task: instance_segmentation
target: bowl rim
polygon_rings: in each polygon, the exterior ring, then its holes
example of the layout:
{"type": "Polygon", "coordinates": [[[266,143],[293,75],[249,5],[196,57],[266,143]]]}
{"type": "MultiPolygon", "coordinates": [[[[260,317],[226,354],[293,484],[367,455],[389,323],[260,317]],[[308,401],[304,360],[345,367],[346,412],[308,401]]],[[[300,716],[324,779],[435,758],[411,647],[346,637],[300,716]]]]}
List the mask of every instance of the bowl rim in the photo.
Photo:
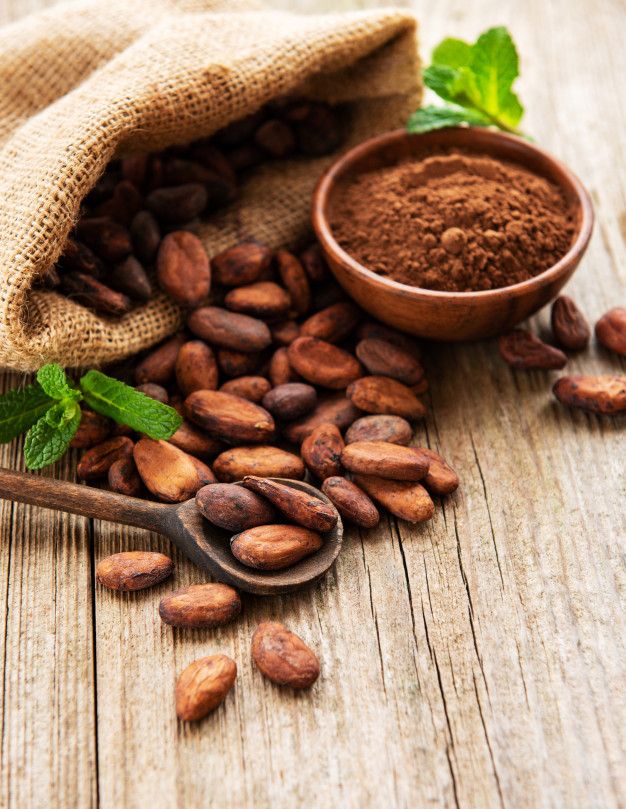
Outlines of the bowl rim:
{"type": "MultiPolygon", "coordinates": [[[[362,276],[404,297],[426,300],[452,301],[467,304],[472,297],[480,298],[483,302],[512,294],[521,296],[546,286],[578,263],[590,240],[594,223],[594,212],[590,195],[580,179],[560,160],[542,148],[521,137],[490,128],[465,126],[461,127],[448,127],[424,133],[410,133],[404,129],[391,130],[363,141],[342,154],[329,166],[317,183],[312,200],[312,222],[317,237],[323,247],[334,252],[345,268],[354,274],[362,276]],[[416,139],[454,130],[474,133],[484,153],[489,154],[489,145],[500,142],[505,145],[514,145],[516,151],[534,155],[551,165],[556,173],[564,176],[574,192],[580,206],[580,219],[578,232],[568,251],[553,265],[532,278],[510,285],[487,290],[450,291],[436,290],[409,285],[378,274],[363,265],[343,249],[335,239],[326,215],[326,210],[333,190],[340,176],[346,172],[354,162],[363,157],[404,139],[416,139]]],[[[551,181],[563,188],[564,184],[551,181]]]]}

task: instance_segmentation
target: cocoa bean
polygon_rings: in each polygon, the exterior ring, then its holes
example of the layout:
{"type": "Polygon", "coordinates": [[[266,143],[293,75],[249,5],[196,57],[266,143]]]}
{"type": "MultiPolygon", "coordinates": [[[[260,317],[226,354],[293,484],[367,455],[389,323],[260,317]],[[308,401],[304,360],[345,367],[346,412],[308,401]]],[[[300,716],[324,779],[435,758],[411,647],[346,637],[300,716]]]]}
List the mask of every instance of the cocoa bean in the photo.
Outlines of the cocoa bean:
{"type": "Polygon", "coordinates": [[[169,404],[169,396],[166,389],[160,385],[153,383],[146,383],[135,387],[140,392],[149,397],[164,404],[169,404]]]}
{"type": "Polygon", "coordinates": [[[214,390],[218,384],[218,370],[215,356],[211,348],[200,340],[192,340],[182,345],[178,353],[175,366],[175,374],[178,386],[185,397],[198,390],[214,390]]]}
{"type": "Polygon", "coordinates": [[[327,280],[329,276],[329,272],[323,252],[319,244],[314,243],[301,253],[299,257],[302,265],[309,278],[313,283],[318,284],[322,283],[327,280]]]}
{"type": "Polygon", "coordinates": [[[284,288],[270,281],[258,281],[258,282],[233,289],[226,294],[224,301],[225,305],[229,310],[246,314],[265,319],[273,319],[283,317],[288,311],[291,305],[291,298],[284,288]]]}
{"type": "Polygon", "coordinates": [[[309,384],[297,383],[286,383],[278,385],[264,395],[262,402],[263,406],[276,417],[286,421],[301,417],[315,408],[317,401],[317,395],[315,389],[309,384]]]}
{"type": "Polygon", "coordinates": [[[200,183],[190,183],[177,186],[157,189],[151,192],[146,198],[146,206],[160,222],[169,223],[176,223],[187,222],[197,217],[206,207],[208,198],[206,189],[200,183]]]}
{"type": "Polygon", "coordinates": [[[190,330],[199,337],[214,345],[237,351],[250,352],[259,352],[271,344],[271,334],[268,327],[263,321],[245,315],[232,312],[218,307],[207,306],[199,308],[192,313],[188,319],[187,324],[190,330]]]}
{"type": "Polygon", "coordinates": [[[67,296],[75,299],[85,306],[105,315],[122,316],[131,310],[132,304],[129,298],[122,293],[115,291],[94,278],[82,273],[72,272],[64,274],[61,278],[61,288],[67,296]]]}
{"type": "Polygon", "coordinates": [[[173,434],[169,440],[170,443],[187,453],[193,456],[201,459],[208,460],[224,450],[224,444],[217,439],[203,432],[187,421],[184,421],[177,431],[173,434]]]}
{"type": "Polygon", "coordinates": [[[114,288],[135,300],[144,301],[148,300],[152,294],[152,287],[146,271],[141,264],[135,257],[131,255],[126,258],[123,262],[115,266],[109,275],[110,282],[114,288]]]}
{"type": "Polygon", "coordinates": [[[59,260],[59,266],[62,270],[73,271],[85,274],[97,279],[102,277],[103,271],[103,265],[101,261],[90,248],[78,241],[72,239],[68,239],[64,248],[64,251],[59,260]]]}
{"type": "Polygon", "coordinates": [[[271,387],[270,382],[262,376],[242,376],[238,378],[230,380],[220,387],[220,391],[232,394],[256,403],[261,403],[265,395],[270,391],[271,387]]]}
{"type": "Polygon", "coordinates": [[[260,406],[238,396],[218,391],[201,390],[193,393],[184,401],[185,413],[189,419],[210,433],[230,443],[260,443],[273,439],[275,428],[272,416],[260,406]]]}
{"type": "Polygon", "coordinates": [[[99,583],[110,589],[123,592],[135,591],[147,588],[160,583],[169,577],[173,571],[172,559],[161,553],[142,551],[132,551],[113,554],[101,560],[96,567],[96,578],[99,583]]]}
{"type": "Polygon", "coordinates": [[[356,407],[368,413],[396,415],[411,420],[422,418],[425,414],[425,408],[409,388],[396,380],[383,376],[368,376],[357,380],[348,387],[346,394],[356,407]]]}
{"type": "Polygon", "coordinates": [[[324,542],[318,533],[298,525],[283,525],[273,524],[251,528],[235,535],[231,540],[231,551],[238,561],[249,567],[261,570],[280,570],[291,566],[320,549],[324,542]]]}
{"type": "Polygon", "coordinates": [[[286,346],[275,350],[270,361],[269,376],[272,385],[276,387],[293,382],[299,378],[295,371],[291,367],[286,346]]]}
{"type": "Polygon", "coordinates": [[[348,429],[345,436],[346,444],[367,441],[384,441],[401,445],[408,445],[412,439],[413,431],[410,424],[402,417],[391,415],[371,415],[357,419],[348,429]]]}
{"type": "Polygon", "coordinates": [[[271,325],[270,328],[273,342],[281,346],[287,346],[295,340],[300,334],[300,330],[298,324],[293,320],[286,320],[271,325]]]}
{"type": "Polygon", "coordinates": [[[223,286],[232,287],[253,283],[258,280],[260,275],[270,264],[272,257],[272,251],[266,246],[256,242],[242,242],[212,257],[211,264],[216,282],[223,286]]]}
{"type": "Polygon", "coordinates": [[[130,234],[132,242],[133,251],[141,261],[151,264],[155,259],[161,239],[161,232],[156,218],[148,211],[142,210],[135,215],[130,226],[130,234]]]}
{"type": "Polygon", "coordinates": [[[434,513],[434,505],[427,491],[419,482],[397,481],[366,475],[354,475],[354,481],[358,486],[395,516],[412,523],[417,523],[430,519],[434,513]]]}
{"type": "Polygon", "coordinates": [[[356,347],[355,353],[370,374],[391,377],[409,386],[416,384],[420,381],[424,374],[423,368],[420,362],[403,349],[388,342],[372,338],[360,340],[356,347]]]}
{"type": "Polygon", "coordinates": [[[133,455],[141,479],[150,492],[160,499],[166,502],[183,502],[193,497],[203,484],[199,477],[198,470],[195,463],[195,459],[170,443],[161,440],[157,441],[143,436],[135,446],[133,455]]]}
{"type": "Polygon", "coordinates": [[[415,360],[419,361],[421,354],[420,348],[416,340],[403,333],[382,324],[377,321],[366,321],[359,326],[357,333],[359,340],[372,339],[377,339],[389,343],[403,350],[412,356],[415,360]]]}
{"type": "Polygon", "coordinates": [[[415,449],[415,451],[425,457],[429,464],[427,473],[421,482],[431,494],[441,496],[449,494],[456,490],[459,484],[459,479],[456,473],[449,465],[440,454],[428,448],[420,447],[415,449]]]}
{"type": "Polygon", "coordinates": [[[283,624],[275,622],[263,622],[256,629],[252,639],[252,657],[260,672],[269,679],[278,684],[300,689],[311,687],[319,676],[320,670],[319,662],[315,654],[298,636],[287,629],[283,624]]]}
{"type": "Polygon", "coordinates": [[[217,358],[218,366],[225,376],[233,378],[237,377],[255,375],[259,367],[261,359],[260,353],[256,352],[251,353],[222,348],[217,351],[217,358]]]}
{"type": "Polygon", "coordinates": [[[128,456],[117,460],[112,463],[108,471],[108,483],[110,488],[115,492],[132,497],[140,497],[143,492],[143,485],[132,456],[128,456]]]}
{"type": "Polygon", "coordinates": [[[330,477],[339,475],[342,471],[340,459],[345,445],[340,432],[336,425],[329,423],[324,423],[315,428],[311,434],[304,439],[301,446],[301,455],[309,470],[321,480],[330,477]]]}
{"type": "Polygon", "coordinates": [[[323,423],[335,424],[341,430],[346,428],[359,417],[360,412],[344,394],[336,394],[320,399],[315,409],[309,414],[286,425],[283,429],[283,434],[290,442],[299,444],[318,426],[323,423]]]}
{"type": "Polygon", "coordinates": [[[595,329],[596,338],[604,347],[621,355],[626,357],[626,308],[622,307],[617,307],[610,310],[601,317],[596,324],[595,329]]]}
{"type": "Polygon", "coordinates": [[[222,151],[209,141],[201,141],[195,143],[192,147],[191,152],[194,158],[202,165],[221,177],[234,189],[237,182],[237,176],[231,164],[222,151]]]}
{"type": "Polygon", "coordinates": [[[254,137],[255,144],[271,157],[278,158],[285,158],[295,151],[296,143],[293,131],[287,123],[278,119],[271,119],[262,124],[256,131],[254,137]]]}
{"type": "Polygon", "coordinates": [[[209,466],[199,459],[191,455],[188,455],[196,471],[199,487],[203,487],[212,484],[216,484],[216,478],[209,466]]]}
{"type": "Polygon", "coordinates": [[[235,662],[223,654],[218,654],[201,658],[193,662],[182,672],[177,681],[175,697],[176,705],[176,712],[179,719],[186,721],[195,721],[203,718],[222,703],[233,686],[237,675],[237,668],[235,662]]]}
{"type": "Polygon", "coordinates": [[[259,110],[242,118],[237,119],[215,133],[214,138],[217,143],[223,146],[238,146],[249,140],[260,125],[266,119],[266,114],[265,110],[259,110]]]}
{"type": "Polygon", "coordinates": [[[363,528],[372,528],[378,525],[380,518],[379,512],[368,496],[352,482],[341,476],[325,478],[320,489],[333,503],[342,517],[363,528]]]}
{"type": "Polygon", "coordinates": [[[166,385],[174,375],[176,361],[180,348],[185,342],[185,336],[178,334],[167,341],[147,355],[136,367],[134,373],[134,379],[137,384],[152,383],[166,385]]]}
{"type": "Polygon", "coordinates": [[[194,628],[212,628],[226,624],[235,619],[241,613],[241,600],[236,590],[226,584],[218,583],[206,583],[187,586],[163,598],[159,605],[159,614],[164,623],[175,627],[194,628]]]}
{"type": "Polygon", "coordinates": [[[256,476],[245,476],[242,484],[248,489],[266,498],[290,520],[312,530],[326,532],[334,528],[337,523],[338,517],[336,510],[319,498],[311,494],[296,489],[290,486],[256,476]]]}
{"type": "Polygon", "coordinates": [[[243,172],[256,166],[262,162],[265,156],[261,148],[251,143],[230,149],[227,156],[230,163],[237,172],[243,172]]]}
{"type": "Polygon", "coordinates": [[[201,304],[206,298],[210,290],[211,276],[208,259],[201,241],[191,233],[180,230],[169,233],[161,242],[157,257],[157,278],[160,286],[174,301],[182,306],[195,307],[201,304]]]}
{"type": "Polygon", "coordinates": [[[248,528],[276,522],[276,511],[267,500],[242,486],[231,483],[215,483],[199,490],[196,496],[196,504],[199,510],[205,518],[215,525],[231,532],[239,532],[248,528]]]}
{"type": "Polygon", "coordinates": [[[561,296],[554,301],[551,311],[551,324],[553,333],[557,343],[565,349],[574,350],[582,350],[588,345],[590,334],[590,329],[586,319],[573,300],[566,296],[561,296]]]}
{"type": "Polygon", "coordinates": [[[138,188],[142,188],[146,180],[150,155],[143,153],[137,153],[126,156],[121,162],[121,172],[123,177],[129,180],[138,188]]]}
{"type": "Polygon", "coordinates": [[[360,309],[350,302],[338,302],[317,312],[302,323],[300,329],[301,336],[312,337],[332,343],[341,342],[347,338],[357,325],[360,318],[360,309]]]}
{"type": "Polygon", "coordinates": [[[559,369],[564,367],[567,361],[566,355],[558,349],[545,343],[537,337],[529,332],[521,329],[515,329],[510,332],[501,336],[499,340],[499,351],[502,358],[512,367],[518,369],[559,369]]]}
{"type": "Polygon", "coordinates": [[[301,263],[297,257],[285,250],[278,250],[276,254],[276,261],[280,278],[290,297],[293,311],[297,316],[302,315],[308,311],[311,300],[311,290],[307,275],[301,263]]]}
{"type": "Polygon", "coordinates": [[[553,387],[553,391],[557,399],[564,405],[580,408],[593,412],[611,415],[626,411],[626,375],[600,375],[598,376],[566,376],[557,380],[553,387]]]}
{"type": "Polygon", "coordinates": [[[125,226],[106,217],[86,217],[78,221],[77,230],[79,239],[85,242],[102,258],[108,261],[120,261],[132,252],[132,245],[129,231],[125,226]]]}
{"type": "Polygon", "coordinates": [[[329,154],[339,148],[343,139],[343,134],[337,115],[329,105],[318,102],[307,102],[289,114],[289,119],[294,122],[296,141],[299,151],[306,156],[317,157],[329,154]]]}
{"type": "Polygon", "coordinates": [[[70,443],[71,448],[88,449],[105,441],[111,430],[111,423],[109,419],[101,415],[87,409],[83,409],[81,415],[81,420],[79,426],[70,443]]]}
{"type": "Polygon", "coordinates": [[[213,464],[213,470],[219,481],[232,482],[240,480],[249,475],[254,475],[260,477],[274,477],[292,479],[302,479],[305,475],[305,469],[302,460],[296,455],[273,446],[263,445],[259,446],[236,447],[222,452],[215,460],[213,464]]]}
{"type": "Polygon", "coordinates": [[[341,454],[341,462],[344,467],[351,472],[374,475],[383,478],[404,481],[418,481],[425,477],[429,468],[429,462],[423,454],[416,452],[414,448],[399,445],[384,441],[353,442],[345,447],[341,454]]]}
{"type": "Polygon", "coordinates": [[[142,197],[137,187],[129,179],[123,179],[114,187],[112,196],[100,205],[96,210],[97,216],[109,216],[115,221],[127,226],[130,224],[134,216],[139,210],[142,204],[142,197]]]}
{"type": "Polygon", "coordinates": [[[133,455],[133,443],[131,439],[125,436],[116,436],[90,448],[82,457],[77,465],[76,473],[78,478],[84,480],[96,480],[107,475],[110,467],[116,460],[133,455]]]}
{"type": "Polygon", "coordinates": [[[347,352],[328,342],[311,337],[306,336],[297,338],[287,349],[290,364],[304,379],[315,384],[332,389],[344,389],[362,375],[362,369],[358,361],[347,352]]]}

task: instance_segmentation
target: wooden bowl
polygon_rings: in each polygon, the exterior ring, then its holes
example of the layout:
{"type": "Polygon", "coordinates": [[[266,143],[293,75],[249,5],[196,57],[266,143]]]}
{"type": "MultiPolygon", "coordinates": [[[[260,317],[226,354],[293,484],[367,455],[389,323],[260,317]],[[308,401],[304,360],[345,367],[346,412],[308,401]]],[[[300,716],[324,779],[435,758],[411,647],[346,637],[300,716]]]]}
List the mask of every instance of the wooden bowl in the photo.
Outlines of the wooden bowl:
{"type": "Polygon", "coordinates": [[[518,137],[482,128],[450,128],[414,136],[402,130],[387,133],[364,142],[339,158],[322,177],[314,193],[312,215],[313,225],[330,267],[339,282],[350,296],[365,310],[388,325],[425,338],[449,341],[471,340],[489,337],[511,328],[535,312],[555,297],[576,269],[589,242],[594,220],[592,204],[589,195],[578,178],[559,161],[540,148],[518,137]],[[577,227],[570,249],[555,265],[529,280],[494,290],[462,292],[435,291],[411,286],[378,275],[346,253],[334,239],[328,217],[338,184],[363,172],[397,163],[411,157],[420,158],[425,151],[434,147],[454,147],[515,162],[558,185],[574,211],[577,227]]]}

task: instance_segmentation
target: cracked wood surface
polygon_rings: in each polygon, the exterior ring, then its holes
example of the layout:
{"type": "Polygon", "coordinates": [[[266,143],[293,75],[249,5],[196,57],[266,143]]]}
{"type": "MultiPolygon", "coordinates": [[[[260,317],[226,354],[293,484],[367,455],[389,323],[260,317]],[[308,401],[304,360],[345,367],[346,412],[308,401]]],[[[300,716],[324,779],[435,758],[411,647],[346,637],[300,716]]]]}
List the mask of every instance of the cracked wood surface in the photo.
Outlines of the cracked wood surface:
{"type": "MultiPolygon", "coordinates": [[[[416,528],[385,517],[378,530],[350,532],[335,570],[315,590],[271,600],[245,598],[242,620],[214,632],[175,632],[158,620],[157,601],[172,585],[121,596],[93,586],[96,561],[116,550],[150,548],[170,552],[167,541],[148,533],[0,501],[2,540],[0,547],[3,676],[0,804],[4,807],[217,808],[323,806],[548,809],[626,806],[625,622],[624,617],[626,508],[625,418],[612,420],[561,409],[550,397],[551,374],[512,372],[498,360],[494,342],[432,348],[427,351],[429,416],[415,438],[441,451],[461,473],[462,488],[439,508],[432,522],[416,528]],[[250,637],[259,619],[284,621],[319,651],[323,675],[310,694],[287,693],[262,679],[249,660],[250,637]],[[234,657],[240,669],[236,687],[224,706],[204,723],[187,727],[174,720],[174,676],[193,658],[218,650],[234,657]]],[[[592,320],[626,298],[626,212],[623,171],[626,125],[623,97],[625,12],[619,0],[482,1],[415,0],[426,53],[444,34],[471,37],[492,24],[509,24],[523,54],[521,95],[528,107],[526,128],[577,171],[593,193],[598,221],[588,255],[568,289],[592,320]]],[[[625,372],[626,363],[594,346],[569,362],[569,372],[625,372]]],[[[0,17],[5,22],[47,4],[47,0],[3,0],[0,17]]],[[[176,587],[203,580],[200,573],[174,553],[176,587]]],[[[3,446],[1,464],[20,468],[20,451],[3,446]]],[[[318,0],[283,1],[283,7],[321,8],[318,0]]],[[[53,471],[59,478],[72,475],[73,458],[53,471]]],[[[532,321],[540,331],[548,326],[546,311],[532,321]]]]}

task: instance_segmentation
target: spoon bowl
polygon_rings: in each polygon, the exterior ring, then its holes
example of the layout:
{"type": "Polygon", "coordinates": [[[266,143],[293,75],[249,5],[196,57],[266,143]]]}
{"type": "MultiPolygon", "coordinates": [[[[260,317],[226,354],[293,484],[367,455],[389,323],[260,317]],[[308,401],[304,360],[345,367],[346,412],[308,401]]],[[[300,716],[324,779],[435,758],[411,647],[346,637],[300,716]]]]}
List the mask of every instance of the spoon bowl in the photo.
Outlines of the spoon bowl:
{"type": "MultiPolygon", "coordinates": [[[[91,487],[0,469],[0,498],[12,500],[147,529],[166,536],[194,563],[220,581],[230,584],[243,591],[260,595],[274,595],[298,590],[319,580],[333,564],[341,549],[343,537],[343,526],[340,516],[332,530],[323,535],[324,543],[320,550],[290,567],[282,570],[262,572],[242,565],[230,552],[230,534],[210,524],[198,511],[194,499],[178,504],[169,505],[130,497],[91,487]]],[[[315,487],[301,481],[273,478],[277,482],[287,485],[316,497],[335,509],[330,500],[315,487]]]]}

